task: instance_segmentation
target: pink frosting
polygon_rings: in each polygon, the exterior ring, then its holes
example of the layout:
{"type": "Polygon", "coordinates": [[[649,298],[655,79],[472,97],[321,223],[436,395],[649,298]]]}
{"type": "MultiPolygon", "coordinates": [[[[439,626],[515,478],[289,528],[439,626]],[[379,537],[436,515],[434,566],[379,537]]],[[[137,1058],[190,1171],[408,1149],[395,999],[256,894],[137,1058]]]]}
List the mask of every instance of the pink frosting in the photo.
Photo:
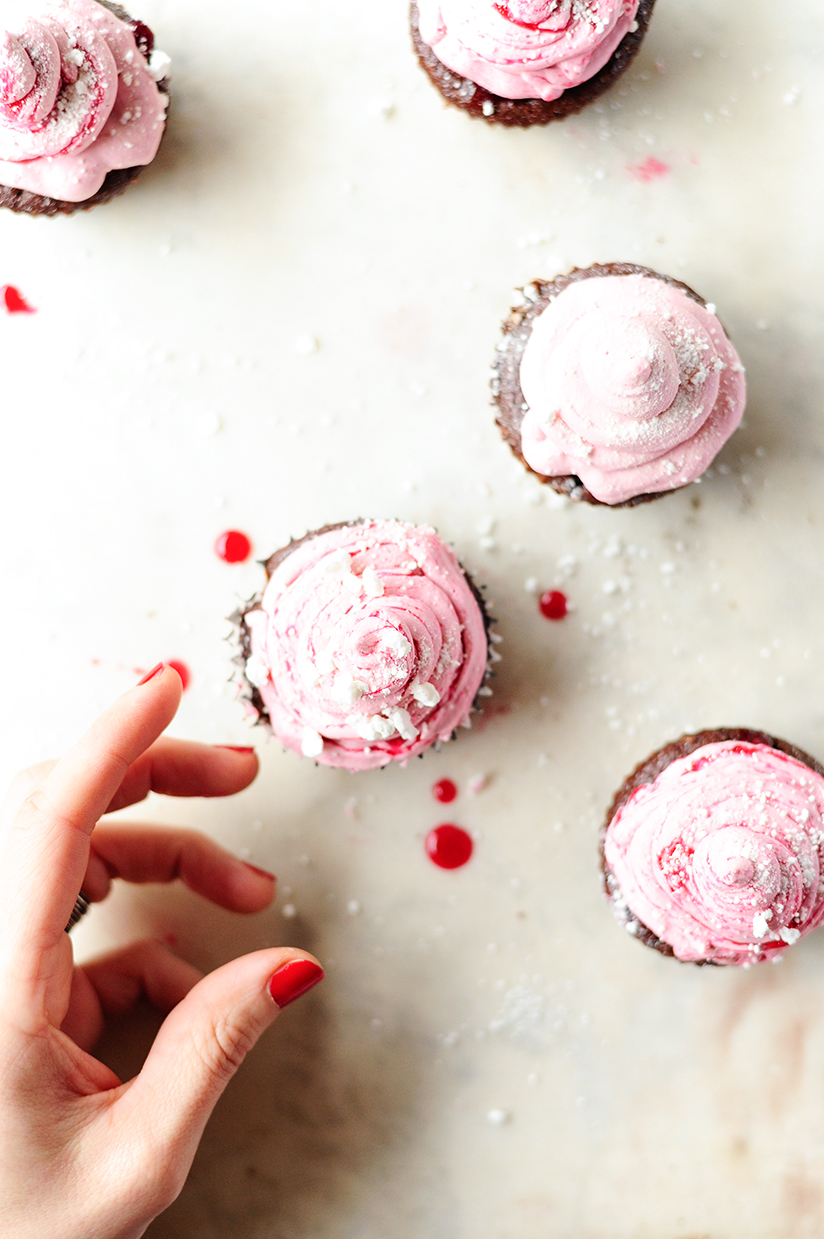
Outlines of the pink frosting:
{"type": "Polygon", "coordinates": [[[149,164],[156,154],[164,128],[167,96],[160,91],[129,27],[96,0],[20,0],[0,25],[0,184],[71,202],[82,202],[96,194],[109,171],[149,164]]]}
{"type": "Polygon", "coordinates": [[[745,405],[745,379],[740,360],[716,316],[681,290],[657,278],[636,274],[586,278],[567,286],[535,320],[521,361],[520,380],[527,408],[521,427],[523,457],[533,470],[546,476],[577,475],[596,499],[613,505],[638,495],[673,489],[697,480],[738,425],[745,405]]]}
{"type": "Polygon", "coordinates": [[[824,778],[785,753],[760,744],[728,741],[706,745],[687,757],[672,762],[652,783],[638,788],[610,822],[605,841],[605,858],[619,889],[612,894],[616,912],[631,926],[630,912],[672,948],[677,958],[688,961],[708,960],[721,964],[741,964],[764,960],[818,926],[824,917],[824,778]]]}
{"type": "Polygon", "coordinates": [[[246,679],[258,688],[274,734],[287,746],[328,765],[359,771],[408,760],[436,741],[449,739],[456,727],[466,721],[484,677],[487,661],[487,639],[482,611],[455,556],[432,529],[391,521],[365,521],[310,537],[285,558],[274,571],[257,605],[244,616],[251,640],[251,654],[245,665],[246,679]]]}
{"type": "Polygon", "coordinates": [[[420,35],[446,67],[501,97],[512,99],[537,98],[548,101],[559,98],[565,90],[591,78],[607,63],[628,31],[632,28],[640,0],[434,0],[418,0],[420,35]]]}

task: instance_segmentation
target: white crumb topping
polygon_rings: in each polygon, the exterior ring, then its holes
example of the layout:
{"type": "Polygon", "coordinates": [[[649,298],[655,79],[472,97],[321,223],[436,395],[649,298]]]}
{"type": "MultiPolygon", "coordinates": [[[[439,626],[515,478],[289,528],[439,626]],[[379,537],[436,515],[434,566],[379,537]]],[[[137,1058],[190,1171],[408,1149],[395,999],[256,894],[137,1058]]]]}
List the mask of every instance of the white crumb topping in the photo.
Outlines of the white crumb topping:
{"type": "Polygon", "coordinates": [[[269,677],[269,672],[267,667],[263,660],[257,654],[252,654],[247,660],[245,666],[245,675],[250,684],[259,688],[264,686],[268,683],[269,677]]]}
{"type": "Polygon", "coordinates": [[[320,756],[323,751],[323,738],[318,732],[306,726],[302,732],[301,751],[303,755],[312,758],[320,756]]]}
{"type": "Polygon", "coordinates": [[[438,704],[440,700],[440,694],[433,684],[427,682],[425,683],[416,683],[412,685],[411,692],[414,699],[427,708],[432,708],[438,704]]]}

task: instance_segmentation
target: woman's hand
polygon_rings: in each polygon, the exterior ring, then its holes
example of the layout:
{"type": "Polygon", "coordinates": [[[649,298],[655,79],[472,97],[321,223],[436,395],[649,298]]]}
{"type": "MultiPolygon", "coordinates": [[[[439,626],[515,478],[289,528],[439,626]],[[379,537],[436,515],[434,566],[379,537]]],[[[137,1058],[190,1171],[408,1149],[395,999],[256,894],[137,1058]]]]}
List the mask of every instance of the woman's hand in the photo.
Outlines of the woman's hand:
{"type": "Polygon", "coordinates": [[[249,785],[258,770],[254,752],[158,738],[175,715],[182,690],[176,671],[163,666],[116,702],[60,762],[24,773],[11,788],[0,821],[0,904],[4,914],[0,940],[0,1233],[7,1239],[136,1239],[181,1190],[208,1117],[230,1077],[280,1009],[322,978],[321,966],[304,952],[272,947],[235,960],[205,977],[156,942],[138,943],[76,969],[66,927],[80,889],[92,902],[104,898],[114,876],[141,883],[181,879],[192,889],[224,907],[240,912],[257,912],[271,903],[275,879],[234,858],[205,837],[185,830],[98,822],[102,814],[142,800],[152,790],[178,796],[227,796],[249,785]],[[89,1053],[107,1014],[123,1014],[144,994],[158,1007],[169,1011],[139,1075],[125,1084],[89,1053]]]}

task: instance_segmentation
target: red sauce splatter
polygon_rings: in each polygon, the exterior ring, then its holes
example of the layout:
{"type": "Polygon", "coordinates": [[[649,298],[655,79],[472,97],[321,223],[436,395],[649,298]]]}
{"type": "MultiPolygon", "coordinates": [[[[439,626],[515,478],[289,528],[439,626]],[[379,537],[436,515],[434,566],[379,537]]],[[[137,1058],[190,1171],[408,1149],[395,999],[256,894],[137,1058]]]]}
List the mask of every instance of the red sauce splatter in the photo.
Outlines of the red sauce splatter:
{"type": "Polygon", "coordinates": [[[164,660],[167,666],[171,667],[177,672],[181,679],[184,691],[188,688],[191,680],[191,674],[189,669],[185,663],[180,660],[174,659],[164,660]]]}
{"type": "Polygon", "coordinates": [[[35,308],[29,304],[21,294],[18,289],[10,285],[2,286],[2,293],[6,309],[10,313],[36,313],[35,308]]]}
{"type": "Polygon", "coordinates": [[[455,800],[458,794],[458,790],[454,782],[447,777],[436,782],[432,788],[432,793],[435,799],[441,803],[450,803],[455,800]]]}
{"type": "Polygon", "coordinates": [[[540,596],[538,602],[540,612],[545,618],[555,621],[561,620],[566,616],[568,609],[568,601],[563,592],[555,590],[546,590],[540,596]]]}
{"type": "Polygon", "coordinates": [[[228,563],[238,563],[243,562],[249,557],[252,547],[251,541],[245,533],[237,530],[229,530],[222,533],[217,539],[214,546],[215,552],[221,559],[228,563]]]}
{"type": "Polygon", "coordinates": [[[633,165],[627,165],[627,171],[637,180],[643,183],[647,183],[665,176],[671,171],[669,166],[650,156],[641,163],[633,165]]]}
{"type": "Polygon", "coordinates": [[[473,850],[473,842],[471,836],[462,828],[452,823],[444,823],[431,830],[426,838],[426,851],[433,863],[444,869],[455,869],[463,866],[470,860],[473,850]]]}

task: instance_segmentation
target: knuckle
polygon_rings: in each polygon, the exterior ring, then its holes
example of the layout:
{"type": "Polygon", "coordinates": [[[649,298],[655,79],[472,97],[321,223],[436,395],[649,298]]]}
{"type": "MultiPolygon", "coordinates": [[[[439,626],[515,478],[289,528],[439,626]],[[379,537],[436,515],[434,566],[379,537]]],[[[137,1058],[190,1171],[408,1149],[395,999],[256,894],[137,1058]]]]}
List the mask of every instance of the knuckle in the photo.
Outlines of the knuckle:
{"type": "Polygon", "coordinates": [[[212,1077],[221,1085],[232,1077],[254,1044],[256,1037],[250,1029],[231,1016],[227,1016],[214,1021],[207,1035],[199,1040],[197,1047],[200,1057],[212,1077]]]}
{"type": "Polygon", "coordinates": [[[25,808],[34,815],[41,816],[45,816],[53,812],[53,808],[42,786],[38,784],[32,786],[23,803],[25,808]]]}
{"type": "Polygon", "coordinates": [[[41,828],[45,825],[55,825],[59,824],[86,834],[80,823],[73,818],[59,811],[51,801],[41,785],[33,786],[23,799],[15,819],[15,826],[19,829],[25,830],[41,828]]]}
{"type": "Polygon", "coordinates": [[[48,815],[47,800],[38,786],[29,786],[19,798],[13,821],[13,827],[15,831],[26,832],[34,830],[41,826],[48,815]]]}
{"type": "Polygon", "coordinates": [[[167,1147],[160,1147],[152,1141],[148,1141],[138,1147],[139,1157],[134,1158],[130,1172],[121,1175],[121,1191],[144,1211],[148,1210],[155,1216],[170,1206],[180,1194],[187,1178],[188,1166],[180,1164],[180,1159],[172,1154],[167,1147]]]}
{"type": "Polygon", "coordinates": [[[42,777],[38,767],[31,767],[16,774],[9,785],[9,800],[21,804],[27,800],[38,786],[42,777]]]}
{"type": "Polygon", "coordinates": [[[184,1152],[170,1142],[166,1120],[170,1117],[161,1102],[160,1113],[152,1124],[142,1122],[126,1146],[115,1140],[115,1168],[120,1191],[124,1199],[129,1201],[142,1212],[155,1216],[171,1205],[180,1193],[188,1175],[189,1163],[184,1152]]]}
{"type": "Polygon", "coordinates": [[[186,1181],[188,1171],[187,1167],[180,1166],[176,1158],[171,1158],[167,1155],[163,1165],[156,1170],[152,1185],[153,1204],[159,1214],[171,1205],[180,1194],[186,1181]]]}

